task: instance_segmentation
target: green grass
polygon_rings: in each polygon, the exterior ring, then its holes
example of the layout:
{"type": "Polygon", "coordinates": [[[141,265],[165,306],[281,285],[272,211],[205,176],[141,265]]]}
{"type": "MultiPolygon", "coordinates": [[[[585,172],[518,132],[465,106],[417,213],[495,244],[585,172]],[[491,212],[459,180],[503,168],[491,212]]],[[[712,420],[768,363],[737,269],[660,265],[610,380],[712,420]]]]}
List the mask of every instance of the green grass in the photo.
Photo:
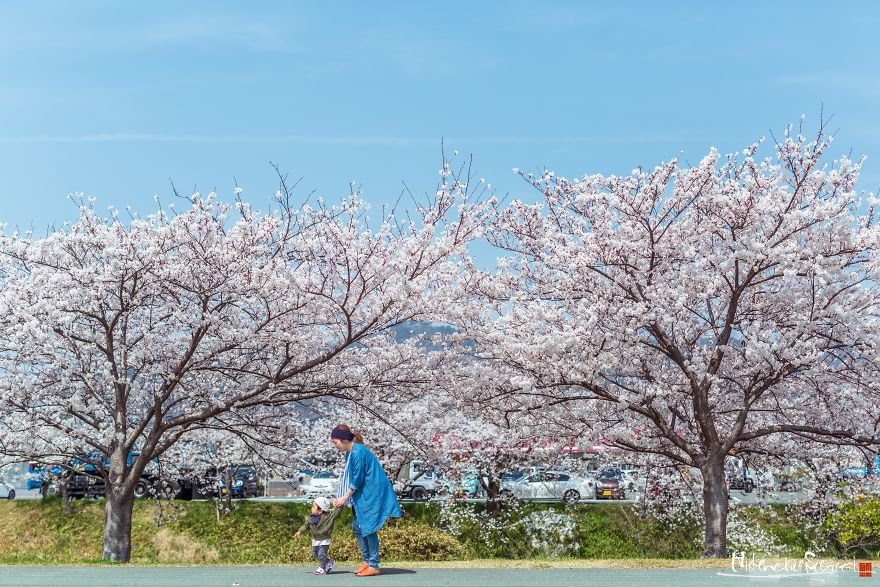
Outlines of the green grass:
{"type": "MultiPolygon", "coordinates": [[[[484,516],[482,504],[459,506],[457,524],[443,523],[440,507],[435,504],[407,504],[404,519],[388,525],[379,533],[385,561],[445,561],[530,560],[538,564],[545,560],[685,561],[699,558],[702,528],[686,525],[671,528],[655,519],[640,519],[631,506],[615,504],[566,506],[560,505],[519,504],[494,521],[484,516]],[[537,512],[574,521],[563,536],[554,526],[529,527],[521,522],[537,512]]],[[[292,535],[308,511],[308,504],[239,502],[237,508],[218,519],[212,502],[154,502],[146,500],[136,502],[132,535],[132,564],[248,564],[277,565],[310,563],[312,558],[309,536],[294,540],[292,535]]],[[[72,514],[64,515],[60,499],[0,502],[0,564],[44,564],[65,565],[100,563],[104,501],[96,500],[74,501],[72,514]]],[[[809,546],[809,538],[781,508],[775,515],[756,508],[749,521],[760,526],[786,546],[786,555],[801,556],[809,546]]],[[[359,559],[356,543],[350,529],[351,515],[345,511],[336,526],[331,553],[338,560],[355,561],[359,559]]]]}

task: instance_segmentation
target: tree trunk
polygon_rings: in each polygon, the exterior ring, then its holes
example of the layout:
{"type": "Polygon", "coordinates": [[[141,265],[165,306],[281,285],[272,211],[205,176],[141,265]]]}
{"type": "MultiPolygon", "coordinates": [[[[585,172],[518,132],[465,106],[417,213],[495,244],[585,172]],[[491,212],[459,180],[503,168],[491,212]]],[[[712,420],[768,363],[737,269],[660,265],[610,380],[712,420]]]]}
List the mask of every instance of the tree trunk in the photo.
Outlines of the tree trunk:
{"type": "Polygon", "coordinates": [[[106,494],[105,519],[103,540],[102,559],[124,563],[129,562],[131,555],[131,536],[134,499],[133,495],[118,496],[112,487],[108,487],[106,494]]]}
{"type": "Polygon", "coordinates": [[[705,521],[705,535],[703,557],[708,558],[724,558],[728,557],[727,544],[727,523],[729,504],[729,495],[725,479],[723,461],[716,463],[707,463],[701,471],[703,478],[703,505],[705,521]]]}
{"type": "Polygon", "coordinates": [[[225,479],[224,482],[224,486],[226,490],[224,502],[225,506],[225,510],[227,513],[232,511],[232,489],[233,477],[232,472],[227,470],[224,475],[225,479]]]}
{"type": "Polygon", "coordinates": [[[69,475],[59,479],[59,488],[63,505],[63,514],[66,515],[72,514],[71,499],[68,488],[68,484],[70,477],[69,475]]]}
{"type": "Polygon", "coordinates": [[[105,480],[105,492],[106,498],[104,532],[102,555],[102,559],[117,562],[125,563],[129,562],[131,555],[131,540],[132,520],[134,501],[134,486],[126,483],[130,474],[127,463],[128,453],[121,447],[116,447],[110,455],[109,466],[105,480]]]}
{"type": "Polygon", "coordinates": [[[496,516],[501,513],[502,502],[500,492],[500,479],[494,476],[490,476],[488,483],[484,483],[481,478],[480,482],[486,492],[486,510],[489,515],[496,516]]]}

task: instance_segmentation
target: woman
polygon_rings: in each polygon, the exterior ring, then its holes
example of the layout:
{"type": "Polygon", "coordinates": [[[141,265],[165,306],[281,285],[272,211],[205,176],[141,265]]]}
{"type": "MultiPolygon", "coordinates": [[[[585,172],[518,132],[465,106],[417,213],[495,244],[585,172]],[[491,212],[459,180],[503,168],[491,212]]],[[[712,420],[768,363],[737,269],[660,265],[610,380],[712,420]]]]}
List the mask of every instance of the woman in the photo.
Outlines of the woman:
{"type": "Polygon", "coordinates": [[[379,575],[379,543],[378,532],[389,517],[401,517],[401,511],[393,487],[378,460],[362,443],[361,436],[352,432],[348,426],[343,424],[333,429],[331,433],[331,441],[337,450],[346,454],[346,463],[336,498],[333,503],[334,507],[351,506],[353,514],[352,529],[362,554],[363,562],[355,571],[356,576],[372,576],[379,575]]]}

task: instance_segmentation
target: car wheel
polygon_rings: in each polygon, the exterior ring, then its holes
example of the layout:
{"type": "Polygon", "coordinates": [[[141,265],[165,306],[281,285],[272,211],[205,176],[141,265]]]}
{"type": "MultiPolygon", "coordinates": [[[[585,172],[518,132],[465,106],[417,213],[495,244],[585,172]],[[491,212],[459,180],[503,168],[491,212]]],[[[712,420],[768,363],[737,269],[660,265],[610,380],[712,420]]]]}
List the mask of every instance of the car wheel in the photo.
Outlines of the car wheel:
{"type": "Polygon", "coordinates": [[[579,492],[573,489],[571,489],[566,491],[563,495],[563,502],[570,504],[576,503],[580,500],[580,496],[579,492]]]}
{"type": "Polygon", "coordinates": [[[745,493],[751,493],[754,489],[754,484],[751,480],[747,480],[744,485],[744,489],[745,493]]]}
{"type": "Polygon", "coordinates": [[[412,487],[411,494],[411,499],[418,501],[425,501],[428,497],[426,489],[420,486],[412,487]]]}
{"type": "Polygon", "coordinates": [[[7,497],[8,497],[9,500],[11,500],[15,499],[16,494],[15,490],[10,490],[7,497]]]}
{"type": "Polygon", "coordinates": [[[56,483],[45,483],[41,486],[40,491],[43,497],[54,497],[60,495],[60,486],[56,483]]]}
{"type": "Polygon", "coordinates": [[[134,490],[134,497],[139,499],[147,496],[149,492],[149,486],[145,480],[140,479],[137,484],[134,490]]]}
{"type": "Polygon", "coordinates": [[[167,499],[171,499],[180,494],[182,489],[179,483],[175,481],[161,480],[155,486],[159,496],[167,499]]]}

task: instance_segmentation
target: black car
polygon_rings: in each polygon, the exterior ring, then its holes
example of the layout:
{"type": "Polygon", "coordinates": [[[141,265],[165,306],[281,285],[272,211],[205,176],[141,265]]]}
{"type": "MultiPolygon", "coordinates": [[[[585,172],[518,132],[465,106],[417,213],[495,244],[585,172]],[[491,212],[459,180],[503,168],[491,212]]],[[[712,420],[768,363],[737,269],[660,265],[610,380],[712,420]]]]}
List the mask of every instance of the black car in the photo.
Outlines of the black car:
{"type": "Polygon", "coordinates": [[[747,493],[753,492],[755,488],[754,480],[748,477],[741,475],[728,476],[728,488],[731,490],[741,490],[747,493]]]}
{"type": "Polygon", "coordinates": [[[729,457],[725,462],[725,475],[729,490],[740,490],[750,494],[755,488],[756,484],[752,473],[752,469],[741,459],[729,457]]]}
{"type": "Polygon", "coordinates": [[[81,473],[73,474],[68,473],[54,476],[45,480],[40,487],[40,492],[42,496],[61,496],[64,492],[61,484],[66,484],[66,493],[69,498],[74,499],[79,499],[87,497],[96,498],[100,498],[105,496],[105,485],[102,477],[94,474],[81,473]]]}
{"type": "Polygon", "coordinates": [[[228,488],[233,498],[239,498],[256,497],[259,493],[257,474],[255,467],[251,465],[236,465],[221,471],[217,478],[217,484],[220,495],[225,495],[228,488]]]}
{"type": "Polygon", "coordinates": [[[200,473],[193,470],[184,468],[180,470],[180,477],[174,484],[177,488],[176,499],[186,500],[197,499],[211,499],[226,495],[228,487],[232,498],[238,498],[257,497],[260,490],[256,470],[253,465],[240,464],[218,470],[214,466],[200,473]]]}

